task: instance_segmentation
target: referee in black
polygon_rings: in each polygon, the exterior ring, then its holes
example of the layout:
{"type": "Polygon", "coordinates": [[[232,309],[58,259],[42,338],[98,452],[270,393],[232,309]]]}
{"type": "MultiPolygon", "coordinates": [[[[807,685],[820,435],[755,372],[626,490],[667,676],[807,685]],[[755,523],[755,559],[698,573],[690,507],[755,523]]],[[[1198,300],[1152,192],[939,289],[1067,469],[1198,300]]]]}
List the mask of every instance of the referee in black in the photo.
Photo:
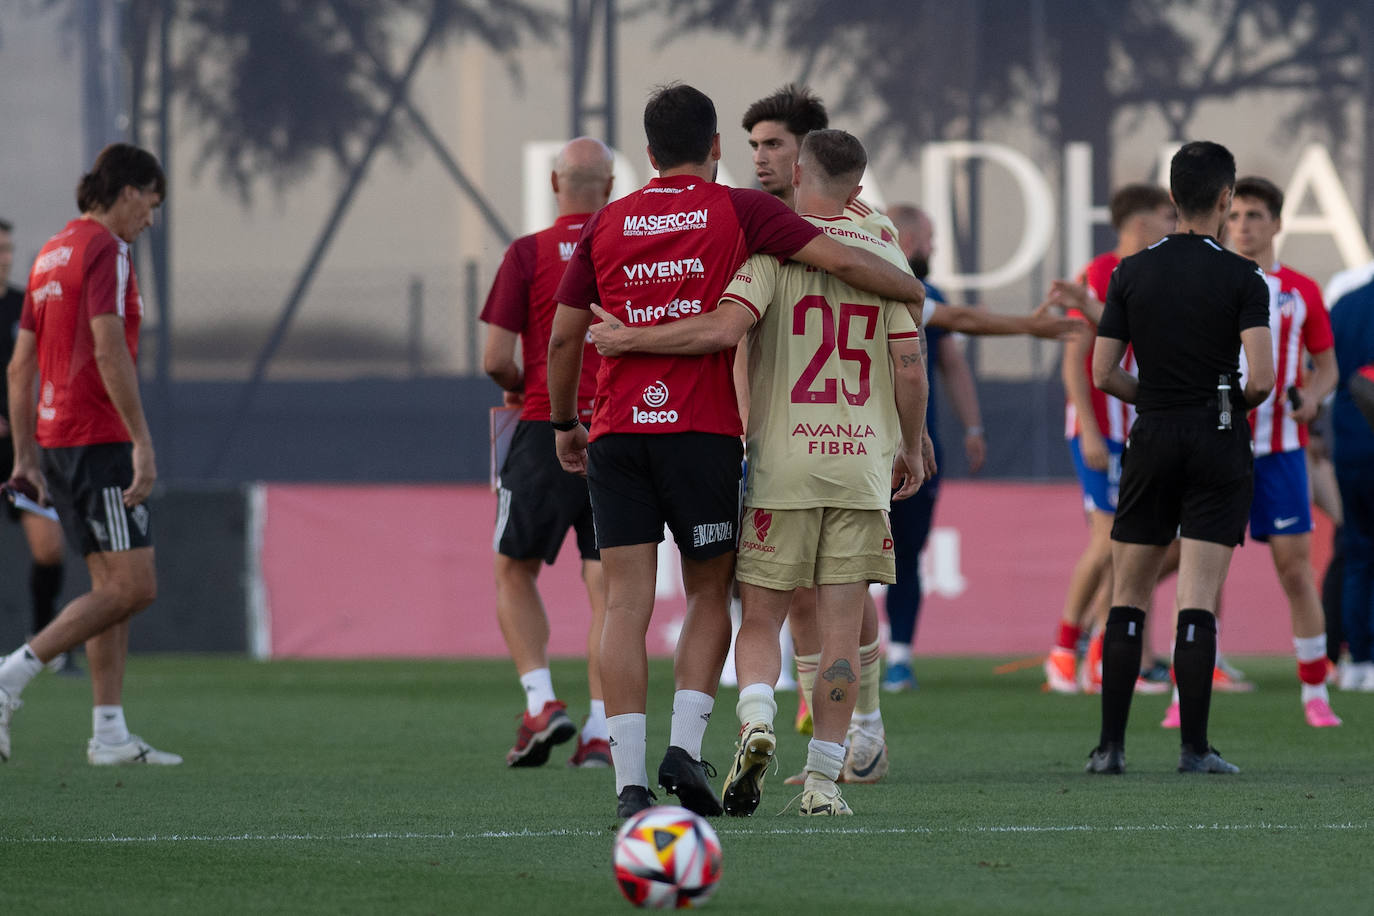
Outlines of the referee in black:
{"type": "Polygon", "coordinates": [[[1135,683],[1140,668],[1145,611],[1166,550],[1177,535],[1181,540],[1174,667],[1181,713],[1180,772],[1238,773],[1208,742],[1207,731],[1216,647],[1215,609],[1234,547],[1243,540],[1252,494],[1252,459],[1247,409],[1268,397],[1275,380],[1269,320],[1269,290],[1259,265],[1225,249],[1217,240],[1230,209],[1235,179],[1235,159],[1224,146],[1204,141],[1185,144],[1171,160],[1170,185],[1178,216],[1177,231],[1142,252],[1122,260],[1111,278],[1093,355],[1093,380],[1098,388],[1136,406],[1138,413],[1123,454],[1119,501],[1112,532],[1113,598],[1104,637],[1101,735],[1085,769],[1091,773],[1124,773],[1124,736],[1135,683]],[[1119,365],[1127,345],[1133,346],[1139,378],[1127,374],[1119,365]],[[1237,355],[1243,346],[1250,371],[1242,386],[1237,355]]]}

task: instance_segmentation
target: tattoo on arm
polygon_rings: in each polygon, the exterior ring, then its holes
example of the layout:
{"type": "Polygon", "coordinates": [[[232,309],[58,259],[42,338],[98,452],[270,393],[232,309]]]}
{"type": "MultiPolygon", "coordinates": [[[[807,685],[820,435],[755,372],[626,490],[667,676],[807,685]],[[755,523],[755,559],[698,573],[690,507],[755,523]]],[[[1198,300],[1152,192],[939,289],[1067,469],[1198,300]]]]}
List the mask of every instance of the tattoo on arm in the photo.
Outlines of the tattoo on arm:
{"type": "Polygon", "coordinates": [[[902,354],[900,357],[903,368],[913,365],[919,364],[921,361],[921,357],[915,354],[902,354]]]}

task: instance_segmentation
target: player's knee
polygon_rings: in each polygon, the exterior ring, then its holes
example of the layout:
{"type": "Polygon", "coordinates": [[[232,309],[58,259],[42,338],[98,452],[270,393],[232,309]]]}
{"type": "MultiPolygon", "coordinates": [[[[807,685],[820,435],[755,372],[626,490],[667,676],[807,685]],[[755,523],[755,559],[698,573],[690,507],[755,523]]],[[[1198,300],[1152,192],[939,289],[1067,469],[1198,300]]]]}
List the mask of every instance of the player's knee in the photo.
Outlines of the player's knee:
{"type": "Polygon", "coordinates": [[[1310,587],[1314,587],[1311,567],[1305,559],[1282,562],[1277,567],[1277,574],[1281,584],[1287,594],[1296,594],[1306,590],[1310,587]]]}
{"type": "Polygon", "coordinates": [[[494,563],[495,578],[498,587],[514,587],[531,585],[536,580],[539,568],[537,559],[532,563],[526,560],[519,560],[497,553],[494,563]]]}
{"type": "Polygon", "coordinates": [[[154,577],[137,577],[126,582],[121,592],[124,605],[134,614],[145,609],[155,601],[157,596],[157,585],[154,577]]]}

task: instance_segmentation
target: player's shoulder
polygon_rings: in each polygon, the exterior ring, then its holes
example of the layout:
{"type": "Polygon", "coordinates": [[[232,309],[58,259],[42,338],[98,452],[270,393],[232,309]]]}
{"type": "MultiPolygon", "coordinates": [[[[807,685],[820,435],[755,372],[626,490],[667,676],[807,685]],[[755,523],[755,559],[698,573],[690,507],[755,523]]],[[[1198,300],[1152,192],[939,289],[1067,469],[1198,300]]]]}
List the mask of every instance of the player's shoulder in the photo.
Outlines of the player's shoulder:
{"type": "Polygon", "coordinates": [[[1096,256],[1083,268],[1078,277],[1078,282],[1085,282],[1100,299],[1104,296],[1111,277],[1122,260],[1115,251],[1106,251],[1096,256]]]}
{"type": "Polygon", "coordinates": [[[1309,305],[1319,305],[1323,303],[1320,287],[1313,278],[1294,269],[1285,264],[1280,263],[1278,270],[1275,272],[1285,290],[1294,290],[1301,294],[1305,302],[1309,305]]]}
{"type": "Polygon", "coordinates": [[[897,246],[899,234],[894,223],[885,213],[861,198],[857,197],[846,206],[845,214],[855,221],[864,231],[876,237],[885,244],[897,246]]]}
{"type": "Polygon", "coordinates": [[[712,182],[710,187],[729,200],[736,210],[744,211],[761,210],[765,212],[794,213],[791,208],[777,197],[758,188],[739,188],[722,185],[712,182]]]}
{"type": "Polygon", "coordinates": [[[1106,251],[1095,256],[1084,269],[1084,273],[1090,275],[1110,274],[1122,260],[1115,251],[1106,251]]]}
{"type": "Polygon", "coordinates": [[[905,272],[910,273],[910,266],[896,245],[885,242],[846,211],[838,216],[820,216],[813,214],[803,214],[804,218],[810,223],[820,229],[823,234],[841,243],[868,251],[882,258],[905,272]]]}
{"type": "Polygon", "coordinates": [[[1340,271],[1333,275],[1324,290],[1325,301],[1330,308],[1348,294],[1359,290],[1368,293],[1370,285],[1374,282],[1374,261],[1366,264],[1340,271]]]}

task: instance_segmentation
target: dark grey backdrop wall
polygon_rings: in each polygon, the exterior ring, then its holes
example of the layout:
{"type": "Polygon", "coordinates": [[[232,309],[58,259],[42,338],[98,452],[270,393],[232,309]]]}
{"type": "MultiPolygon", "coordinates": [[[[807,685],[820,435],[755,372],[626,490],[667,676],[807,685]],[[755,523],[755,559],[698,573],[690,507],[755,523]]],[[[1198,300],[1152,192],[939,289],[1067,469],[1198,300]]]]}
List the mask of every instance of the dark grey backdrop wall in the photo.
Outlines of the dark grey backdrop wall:
{"type": "MultiPolygon", "coordinates": [[[[170,485],[241,484],[254,481],[331,482],[474,482],[488,479],[488,409],[499,402],[499,390],[486,378],[447,377],[410,380],[263,383],[243,421],[235,424],[241,383],[181,382],[172,387],[170,400],[163,400],[155,386],[144,384],[145,405],[157,445],[161,477],[170,485]]],[[[1020,382],[979,382],[979,390],[989,447],[988,464],[980,476],[1031,479],[1061,478],[1072,474],[1063,442],[1063,392],[1056,371],[1052,377],[1020,382]]],[[[953,478],[967,472],[960,444],[963,433],[943,393],[939,418],[945,444],[946,473],[953,478]]]]}
{"type": "MultiPolygon", "coordinates": [[[[159,580],[159,596],[155,604],[134,619],[130,639],[133,651],[238,652],[247,651],[247,492],[238,486],[219,489],[183,488],[159,491],[151,501],[159,580]]],[[[27,549],[19,525],[0,520],[0,652],[8,651],[21,643],[29,631],[31,620],[28,585],[29,565],[27,549]]],[[[64,602],[89,589],[89,578],[82,560],[68,552],[63,597],[64,602]]]]}

